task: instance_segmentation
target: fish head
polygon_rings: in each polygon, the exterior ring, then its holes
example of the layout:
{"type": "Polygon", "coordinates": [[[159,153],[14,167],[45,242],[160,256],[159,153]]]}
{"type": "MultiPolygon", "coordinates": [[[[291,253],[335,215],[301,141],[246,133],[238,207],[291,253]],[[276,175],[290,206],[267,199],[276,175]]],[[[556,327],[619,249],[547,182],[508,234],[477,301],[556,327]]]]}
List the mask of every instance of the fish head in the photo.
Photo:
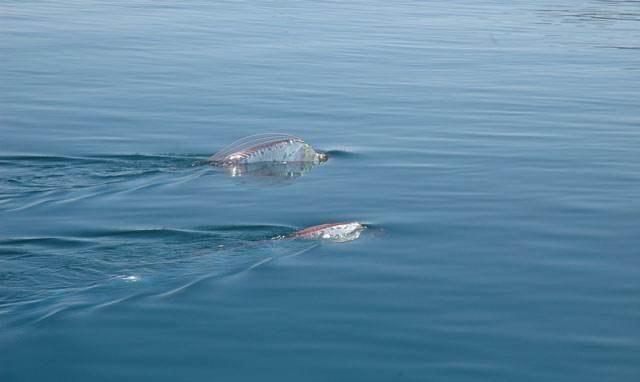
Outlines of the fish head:
{"type": "Polygon", "coordinates": [[[327,161],[328,160],[328,156],[326,153],[322,152],[317,152],[317,156],[316,156],[318,164],[319,163],[323,163],[327,161]]]}

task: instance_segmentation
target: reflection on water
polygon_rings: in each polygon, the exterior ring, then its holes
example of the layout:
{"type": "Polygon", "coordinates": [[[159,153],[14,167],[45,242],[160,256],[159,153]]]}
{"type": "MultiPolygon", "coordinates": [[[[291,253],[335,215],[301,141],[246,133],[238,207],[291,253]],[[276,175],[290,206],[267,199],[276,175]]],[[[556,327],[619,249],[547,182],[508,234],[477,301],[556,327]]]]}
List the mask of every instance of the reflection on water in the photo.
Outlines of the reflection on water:
{"type": "Polygon", "coordinates": [[[291,178],[296,178],[302,176],[310,171],[316,165],[311,162],[290,162],[286,163],[272,162],[257,162],[259,163],[236,164],[225,166],[224,169],[233,177],[255,177],[282,178],[283,182],[291,178]]]}

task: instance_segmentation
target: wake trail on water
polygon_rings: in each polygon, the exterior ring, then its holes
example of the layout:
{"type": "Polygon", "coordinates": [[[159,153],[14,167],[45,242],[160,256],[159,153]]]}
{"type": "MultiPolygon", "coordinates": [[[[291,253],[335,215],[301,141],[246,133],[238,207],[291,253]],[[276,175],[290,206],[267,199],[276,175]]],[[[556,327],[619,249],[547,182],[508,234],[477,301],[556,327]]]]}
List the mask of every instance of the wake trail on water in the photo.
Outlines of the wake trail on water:
{"type": "MultiPolygon", "coordinates": [[[[233,177],[238,183],[253,187],[290,185],[295,179],[308,173],[314,166],[307,163],[293,163],[262,162],[222,168],[212,166],[207,154],[127,154],[120,155],[63,156],[43,155],[0,155],[0,211],[19,211],[45,205],[60,205],[127,192],[134,192],[150,188],[187,183],[216,172],[233,177]]],[[[353,152],[339,149],[326,150],[329,160],[340,160],[358,155],[353,152]]]]}
{"type": "MultiPolygon", "coordinates": [[[[228,225],[198,227],[185,229],[149,227],[104,230],[88,228],[56,236],[0,237],[0,326],[28,326],[74,310],[99,309],[140,296],[166,298],[182,292],[204,280],[223,277],[245,271],[279,258],[302,254],[318,245],[318,241],[291,239],[294,227],[266,225],[228,225]]],[[[206,155],[193,154],[177,155],[132,155],[55,156],[21,155],[0,155],[0,215],[42,206],[58,206],[75,203],[88,199],[134,192],[149,188],[190,182],[211,174],[227,176],[226,170],[211,166],[206,155]]],[[[248,175],[236,174],[235,181],[259,187],[288,184],[307,170],[262,166],[248,175]]],[[[349,152],[329,151],[337,158],[349,156],[349,152]]]]}
{"type": "Polygon", "coordinates": [[[292,227],[280,226],[249,225],[245,226],[213,226],[183,229],[152,228],[125,230],[86,231],[70,237],[37,237],[0,240],[0,325],[19,327],[32,325],[70,311],[101,309],[137,297],[167,298],[182,292],[204,280],[220,278],[246,271],[273,260],[301,254],[317,246],[318,242],[282,239],[294,231],[292,227]]]}
{"type": "Polygon", "coordinates": [[[68,203],[124,191],[133,191],[157,185],[177,183],[202,175],[207,169],[203,160],[207,155],[152,155],[134,154],[129,155],[63,156],[6,155],[0,157],[0,211],[15,211],[52,203],[68,203]]]}

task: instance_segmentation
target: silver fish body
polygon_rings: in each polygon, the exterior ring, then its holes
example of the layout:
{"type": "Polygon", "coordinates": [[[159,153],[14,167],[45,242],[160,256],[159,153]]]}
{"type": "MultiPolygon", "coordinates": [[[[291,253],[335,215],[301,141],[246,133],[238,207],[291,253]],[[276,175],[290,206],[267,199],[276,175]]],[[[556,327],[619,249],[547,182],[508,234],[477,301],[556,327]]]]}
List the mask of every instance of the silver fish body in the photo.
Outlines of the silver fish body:
{"type": "Polygon", "coordinates": [[[342,223],[332,223],[319,225],[306,228],[296,232],[292,236],[295,238],[317,240],[324,240],[336,242],[345,242],[358,239],[365,228],[363,224],[356,222],[344,222],[342,223]]]}
{"type": "Polygon", "coordinates": [[[303,140],[297,137],[285,134],[262,134],[248,137],[239,140],[224,148],[214,155],[209,158],[209,162],[215,165],[226,167],[233,166],[248,165],[258,163],[304,163],[317,164],[326,161],[326,155],[317,151],[303,140]]]}

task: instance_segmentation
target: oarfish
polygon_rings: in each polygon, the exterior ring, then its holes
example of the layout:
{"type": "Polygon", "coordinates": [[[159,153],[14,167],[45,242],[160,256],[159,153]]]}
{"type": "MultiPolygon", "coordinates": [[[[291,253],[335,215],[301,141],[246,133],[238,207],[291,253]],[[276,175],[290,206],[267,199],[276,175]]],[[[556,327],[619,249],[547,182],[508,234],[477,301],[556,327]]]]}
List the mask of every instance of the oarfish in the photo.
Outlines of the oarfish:
{"type": "Polygon", "coordinates": [[[327,160],[327,155],[316,150],[301,138],[286,134],[261,134],[247,137],[236,141],[221,150],[209,158],[209,162],[214,165],[226,167],[245,165],[259,163],[303,163],[318,164],[327,160]]]}
{"type": "Polygon", "coordinates": [[[344,222],[340,223],[332,223],[313,226],[295,232],[290,236],[294,238],[317,240],[326,240],[336,242],[345,242],[355,240],[359,238],[361,233],[366,227],[362,224],[358,222],[344,222]]]}

